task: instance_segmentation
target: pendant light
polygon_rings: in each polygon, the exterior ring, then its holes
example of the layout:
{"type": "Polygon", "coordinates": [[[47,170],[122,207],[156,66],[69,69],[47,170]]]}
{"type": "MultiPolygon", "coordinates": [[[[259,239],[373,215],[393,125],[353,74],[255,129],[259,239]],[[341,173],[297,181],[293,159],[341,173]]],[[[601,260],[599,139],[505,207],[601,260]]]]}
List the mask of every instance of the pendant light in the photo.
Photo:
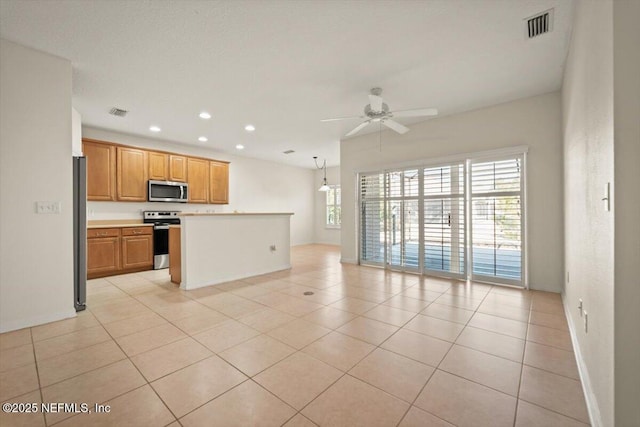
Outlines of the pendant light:
{"type": "Polygon", "coordinates": [[[322,184],[318,191],[325,192],[329,191],[331,189],[330,188],[327,183],[326,172],[326,159],[324,159],[322,166],[318,166],[317,160],[317,156],[314,156],[314,161],[317,169],[322,169],[323,171],[323,175],[324,175],[322,184]]]}

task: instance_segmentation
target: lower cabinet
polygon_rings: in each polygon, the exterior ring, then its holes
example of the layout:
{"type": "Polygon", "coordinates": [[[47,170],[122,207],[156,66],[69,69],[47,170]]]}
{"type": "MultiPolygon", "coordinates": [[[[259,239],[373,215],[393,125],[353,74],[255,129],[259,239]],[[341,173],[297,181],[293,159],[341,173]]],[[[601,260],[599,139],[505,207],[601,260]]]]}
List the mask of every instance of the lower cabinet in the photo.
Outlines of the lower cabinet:
{"type": "Polygon", "coordinates": [[[87,275],[89,279],[137,271],[150,270],[153,265],[153,227],[123,227],[121,228],[100,228],[87,230],[87,275]]]}
{"type": "Polygon", "coordinates": [[[87,242],[87,272],[89,278],[116,274],[120,269],[120,237],[98,237],[96,238],[89,238],[87,242]]]}

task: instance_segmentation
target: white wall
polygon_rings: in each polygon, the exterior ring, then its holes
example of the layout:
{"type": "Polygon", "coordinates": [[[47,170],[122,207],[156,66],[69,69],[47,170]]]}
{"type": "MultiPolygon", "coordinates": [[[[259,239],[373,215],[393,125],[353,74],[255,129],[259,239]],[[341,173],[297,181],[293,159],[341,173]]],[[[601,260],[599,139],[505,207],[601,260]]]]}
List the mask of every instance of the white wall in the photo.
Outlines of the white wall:
{"type": "Polygon", "coordinates": [[[291,221],[291,245],[298,245],[314,242],[314,200],[313,185],[314,175],[311,169],[294,167],[277,163],[226,154],[202,147],[173,143],[149,138],[145,138],[88,127],[82,127],[82,137],[119,143],[127,145],[168,151],[223,160],[230,161],[229,205],[114,202],[88,202],[88,220],[107,219],[127,219],[136,218],[141,219],[143,210],[173,209],[188,212],[231,212],[235,211],[246,212],[294,212],[291,221]]]}
{"type": "Polygon", "coordinates": [[[73,295],[73,247],[71,113],[71,65],[68,61],[21,46],[5,40],[0,40],[0,196],[0,332],[12,330],[74,316],[73,295]],[[62,210],[60,214],[35,214],[35,201],[60,201],[62,210]]]}
{"type": "Polygon", "coordinates": [[[559,93],[551,93],[459,114],[436,118],[410,126],[411,131],[402,136],[390,131],[383,131],[381,149],[377,132],[341,142],[341,171],[343,204],[342,247],[342,260],[348,262],[357,261],[356,210],[356,173],[360,171],[376,171],[391,165],[408,162],[415,162],[448,156],[524,145],[530,147],[527,159],[528,223],[529,235],[528,254],[530,271],[529,282],[531,288],[557,292],[561,290],[563,273],[562,206],[562,155],[560,97],[559,93]]]}
{"type": "Polygon", "coordinates": [[[594,394],[586,393],[594,424],[613,425],[613,347],[614,219],[613,212],[605,211],[602,201],[605,183],[613,183],[614,174],[613,153],[614,144],[613,123],[613,56],[612,1],[594,2],[578,2],[576,10],[572,39],[566,66],[562,91],[564,140],[565,269],[570,273],[564,292],[565,303],[578,345],[577,351],[586,367],[582,381],[594,394]],[[576,307],[580,297],[589,316],[589,332],[585,333],[582,319],[576,307]]]}
{"type": "Polygon", "coordinates": [[[614,268],[615,293],[614,297],[615,367],[615,426],[640,425],[640,407],[638,401],[640,394],[640,371],[638,364],[640,357],[640,278],[637,271],[640,260],[640,71],[640,27],[637,22],[640,17],[640,1],[615,1],[613,6],[614,70],[614,187],[616,196],[613,200],[615,221],[614,268]]]}
{"type": "Polygon", "coordinates": [[[187,290],[213,285],[291,268],[290,253],[290,214],[248,215],[219,213],[188,216],[184,217],[181,226],[181,288],[187,290]]]}
{"type": "MultiPolygon", "coordinates": [[[[326,228],[326,192],[317,191],[323,180],[323,170],[316,170],[313,185],[315,192],[315,243],[335,245],[340,245],[341,239],[341,228],[326,228]]],[[[327,167],[327,182],[331,185],[340,185],[340,166],[327,167]]]]}
{"type": "Polygon", "coordinates": [[[72,122],[72,150],[73,156],[83,156],[82,147],[82,119],[80,113],[73,107],[71,112],[72,122]]]}

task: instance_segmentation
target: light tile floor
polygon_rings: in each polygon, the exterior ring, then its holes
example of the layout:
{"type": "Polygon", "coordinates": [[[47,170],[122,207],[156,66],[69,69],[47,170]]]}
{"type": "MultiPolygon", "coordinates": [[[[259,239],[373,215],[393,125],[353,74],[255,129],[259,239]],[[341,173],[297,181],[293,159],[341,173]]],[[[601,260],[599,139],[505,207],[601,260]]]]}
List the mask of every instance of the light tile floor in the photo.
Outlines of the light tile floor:
{"type": "Polygon", "coordinates": [[[452,426],[585,426],[589,421],[560,295],[425,277],[339,263],[338,247],[311,245],[292,248],[293,269],[186,292],[169,283],[167,270],[123,275],[88,281],[88,310],[70,319],[0,335],[0,402],[70,402],[111,405],[110,413],[0,414],[1,426],[180,426],[452,426]]]}

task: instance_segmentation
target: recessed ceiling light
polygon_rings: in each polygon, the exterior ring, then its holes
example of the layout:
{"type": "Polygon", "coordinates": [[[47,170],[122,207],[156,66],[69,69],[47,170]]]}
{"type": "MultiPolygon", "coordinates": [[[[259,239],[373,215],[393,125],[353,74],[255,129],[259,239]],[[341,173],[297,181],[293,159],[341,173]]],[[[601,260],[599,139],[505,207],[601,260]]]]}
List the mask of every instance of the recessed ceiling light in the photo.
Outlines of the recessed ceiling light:
{"type": "Polygon", "coordinates": [[[202,136],[197,139],[201,142],[207,142],[208,140],[208,138],[204,136],[202,136]]]}
{"type": "Polygon", "coordinates": [[[150,126],[149,129],[150,131],[155,132],[160,132],[161,130],[161,128],[157,126],[150,126]]]}
{"type": "Polygon", "coordinates": [[[211,118],[211,114],[207,112],[204,111],[199,114],[199,116],[200,118],[205,119],[209,119],[211,118]]]}
{"type": "Polygon", "coordinates": [[[255,126],[251,125],[253,124],[249,124],[245,126],[245,129],[247,132],[251,132],[255,131],[255,126]]]}
{"type": "Polygon", "coordinates": [[[237,144],[236,147],[236,149],[241,150],[245,149],[244,148],[244,145],[240,144],[237,144]]]}

